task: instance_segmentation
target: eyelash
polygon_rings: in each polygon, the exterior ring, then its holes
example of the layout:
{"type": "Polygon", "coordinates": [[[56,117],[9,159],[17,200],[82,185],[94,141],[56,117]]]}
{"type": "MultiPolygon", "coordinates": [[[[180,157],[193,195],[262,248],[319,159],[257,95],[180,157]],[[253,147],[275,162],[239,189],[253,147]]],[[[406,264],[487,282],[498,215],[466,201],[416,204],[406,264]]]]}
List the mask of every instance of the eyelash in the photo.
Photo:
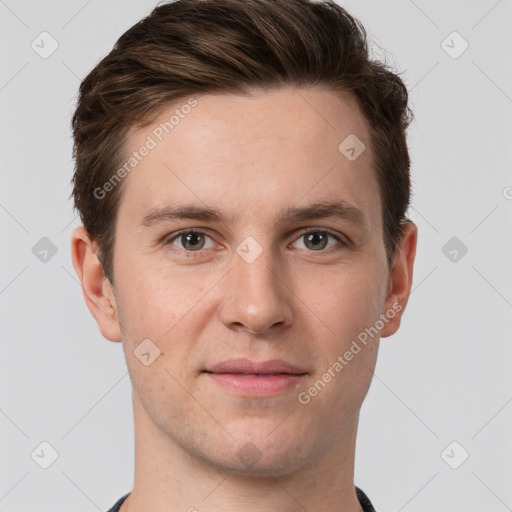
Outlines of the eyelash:
{"type": "MultiPolygon", "coordinates": [[[[348,243],[344,241],[334,232],[328,229],[313,228],[305,230],[299,233],[296,239],[297,240],[306,235],[313,233],[317,233],[326,234],[339,242],[340,247],[327,249],[316,251],[311,250],[307,251],[312,253],[316,252],[321,253],[328,252],[333,249],[336,251],[348,247],[348,243]]],[[[164,240],[164,245],[169,246],[173,246],[173,242],[181,237],[181,236],[192,233],[206,236],[211,239],[211,237],[206,233],[202,231],[190,228],[184,229],[172,234],[164,240]]],[[[189,250],[172,248],[179,252],[186,253],[188,258],[202,258],[204,250],[191,251],[189,250]]]]}

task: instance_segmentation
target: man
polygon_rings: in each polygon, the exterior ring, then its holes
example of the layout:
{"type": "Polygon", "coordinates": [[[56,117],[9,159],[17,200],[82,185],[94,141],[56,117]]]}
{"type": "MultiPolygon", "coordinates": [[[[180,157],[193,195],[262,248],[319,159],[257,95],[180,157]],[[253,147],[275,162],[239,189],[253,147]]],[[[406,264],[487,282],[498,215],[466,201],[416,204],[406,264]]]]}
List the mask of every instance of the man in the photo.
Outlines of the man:
{"type": "Polygon", "coordinates": [[[82,284],[85,300],[104,337],[123,346],[132,385],[135,435],[135,474],[133,490],[120,499],[110,511],[266,511],[355,512],[375,510],[363,491],[354,485],[354,458],[359,412],[371,382],[380,340],[396,332],[410,294],[418,228],[405,216],[410,200],[409,160],[405,132],[410,120],[406,90],[400,79],[382,64],[369,60],[364,28],[336,3],[301,0],[180,0],[158,6],[149,16],[124,33],[113,49],[83,81],[73,122],[76,165],[73,196],[83,224],[72,235],[72,261],[82,284]]]}

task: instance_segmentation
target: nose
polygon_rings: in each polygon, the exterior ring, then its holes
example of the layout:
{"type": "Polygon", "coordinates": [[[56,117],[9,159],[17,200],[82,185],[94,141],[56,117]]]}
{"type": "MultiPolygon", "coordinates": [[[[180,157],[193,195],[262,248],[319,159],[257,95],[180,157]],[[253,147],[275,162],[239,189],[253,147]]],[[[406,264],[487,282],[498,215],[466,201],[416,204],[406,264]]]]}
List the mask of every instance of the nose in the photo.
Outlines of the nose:
{"type": "Polygon", "coordinates": [[[220,316],[223,323],[230,329],[236,328],[243,329],[252,334],[264,334],[270,329],[284,328],[292,324],[293,318],[293,310],[291,306],[293,294],[286,280],[285,272],[280,273],[279,262],[274,261],[270,250],[265,249],[255,260],[249,263],[236,253],[233,256],[233,266],[223,283],[222,300],[220,307],[220,316]]]}

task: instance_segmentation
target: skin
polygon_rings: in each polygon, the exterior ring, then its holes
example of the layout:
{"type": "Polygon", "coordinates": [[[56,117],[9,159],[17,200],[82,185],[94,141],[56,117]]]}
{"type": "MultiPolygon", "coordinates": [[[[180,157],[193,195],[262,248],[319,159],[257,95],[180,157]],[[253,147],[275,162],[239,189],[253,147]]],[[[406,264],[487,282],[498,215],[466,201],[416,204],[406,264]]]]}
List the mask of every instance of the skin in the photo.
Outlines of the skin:
{"type": "MultiPolygon", "coordinates": [[[[410,294],[418,228],[409,221],[390,270],[387,265],[382,233],[381,200],[372,161],[367,124],[352,96],[320,88],[283,88],[273,91],[255,91],[249,95],[208,95],[197,97],[198,105],[126,176],[117,221],[114,254],[114,287],[106,280],[97,257],[97,248],[81,226],[72,233],[72,261],[82,284],[85,300],[104,337],[114,342],[122,341],[133,389],[135,440],[135,474],[133,491],[122,507],[122,512],[197,510],[201,512],[226,511],[362,511],[354,490],[354,458],[359,412],[371,382],[380,340],[396,332],[410,294]],[[309,373],[295,388],[270,397],[243,397],[227,392],[202,372],[206,366],[234,357],[246,357],[259,361],[281,357],[309,373]],[[344,200],[364,212],[365,226],[358,226],[345,219],[331,218],[274,224],[274,218],[282,209],[331,199],[344,200]],[[402,308],[307,405],[297,401],[298,393],[311,387],[364,330],[396,304],[402,308]],[[224,221],[170,220],[147,228],[139,224],[152,208],[184,202],[216,208],[225,213],[224,221]],[[337,147],[350,134],[356,134],[367,148],[355,161],[349,161],[337,147]],[[146,367],[133,353],[143,339],[150,339],[162,353],[146,367]],[[263,252],[250,264],[235,251],[248,235],[255,239],[263,252]],[[327,245],[309,243],[303,229],[317,233],[330,228],[349,244],[345,245],[330,237],[327,245]],[[165,245],[165,237],[187,227],[206,233],[188,246],[182,236],[165,245]],[[246,465],[240,458],[249,442],[256,462],[246,465]]],[[[143,145],[151,131],[175,111],[173,104],[152,125],[132,131],[127,140],[127,154],[143,145]]]]}

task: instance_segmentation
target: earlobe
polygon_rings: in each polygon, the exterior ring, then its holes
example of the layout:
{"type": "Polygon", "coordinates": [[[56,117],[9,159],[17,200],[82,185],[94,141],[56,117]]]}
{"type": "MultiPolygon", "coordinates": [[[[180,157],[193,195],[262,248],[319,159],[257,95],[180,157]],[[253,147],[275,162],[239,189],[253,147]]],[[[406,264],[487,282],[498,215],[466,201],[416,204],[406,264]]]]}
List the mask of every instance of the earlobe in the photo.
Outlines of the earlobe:
{"type": "Polygon", "coordinates": [[[112,287],[106,278],[100,262],[96,254],[94,245],[84,227],[80,226],[74,230],[71,239],[71,249],[73,265],[82,285],[82,289],[87,306],[96,321],[103,336],[111,341],[122,341],[121,332],[117,316],[117,308],[112,287]]]}
{"type": "Polygon", "coordinates": [[[390,336],[396,332],[400,327],[401,319],[407,304],[411,290],[413,275],[413,267],[415,258],[417,242],[417,227],[412,221],[408,221],[404,226],[403,233],[400,244],[396,251],[389,279],[386,299],[383,313],[388,320],[381,331],[381,338],[390,336]]]}

